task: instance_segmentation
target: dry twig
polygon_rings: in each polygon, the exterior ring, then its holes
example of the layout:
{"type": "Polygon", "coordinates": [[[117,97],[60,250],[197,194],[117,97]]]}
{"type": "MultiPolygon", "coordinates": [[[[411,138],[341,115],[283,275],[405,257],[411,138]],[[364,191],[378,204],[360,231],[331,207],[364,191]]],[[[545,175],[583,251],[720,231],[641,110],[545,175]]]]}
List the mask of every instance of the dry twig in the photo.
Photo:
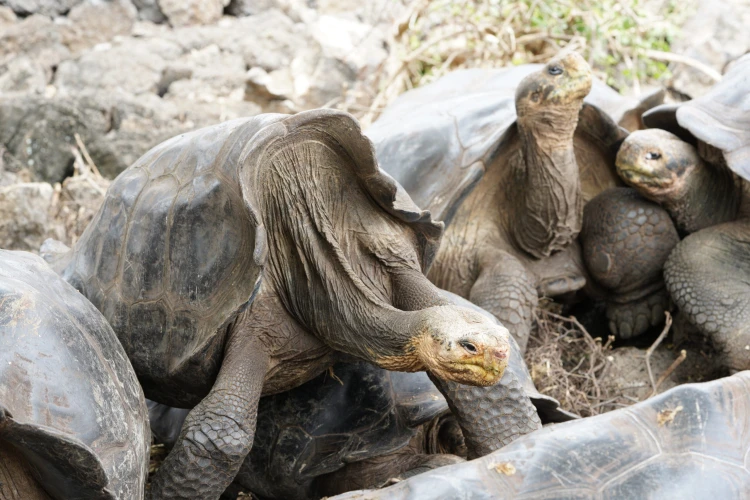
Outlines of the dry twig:
{"type": "Polygon", "coordinates": [[[575,317],[565,317],[540,308],[537,312],[536,334],[531,337],[525,357],[538,390],[559,400],[563,407],[582,416],[590,416],[633,403],[611,389],[612,384],[606,383],[612,360],[608,355],[614,338],[610,336],[603,344],[600,338],[593,338],[575,317]]]}
{"type": "Polygon", "coordinates": [[[652,354],[665,338],[671,327],[672,323],[672,319],[671,314],[667,311],[665,311],[666,321],[664,329],[656,340],[647,351],[645,357],[648,375],[652,386],[653,392],[655,393],[657,388],[650,362],[652,354]]]}
{"type": "Polygon", "coordinates": [[[687,352],[683,349],[680,354],[670,366],[664,372],[657,381],[652,392],[648,397],[650,398],[656,394],[659,387],[674,371],[687,357],[687,352]]]}
{"type": "Polygon", "coordinates": [[[722,76],[719,72],[697,60],[690,57],[667,52],[652,50],[646,50],[645,55],[652,59],[683,64],[691,67],[700,71],[716,82],[721,80],[722,76]]]}

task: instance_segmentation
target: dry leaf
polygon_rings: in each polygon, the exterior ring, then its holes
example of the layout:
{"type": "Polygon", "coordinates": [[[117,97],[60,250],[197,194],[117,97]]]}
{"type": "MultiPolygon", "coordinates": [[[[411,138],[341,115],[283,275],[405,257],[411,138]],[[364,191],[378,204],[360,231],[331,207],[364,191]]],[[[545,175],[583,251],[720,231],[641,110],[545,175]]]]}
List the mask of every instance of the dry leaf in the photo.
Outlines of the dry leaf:
{"type": "Polygon", "coordinates": [[[489,469],[490,468],[494,468],[498,472],[507,475],[513,475],[516,473],[516,469],[511,462],[504,462],[494,465],[490,465],[489,469]]]}
{"type": "Polygon", "coordinates": [[[679,406],[674,409],[667,409],[660,411],[657,415],[657,421],[660,426],[674,422],[675,417],[678,412],[683,410],[683,406],[679,406]]]}

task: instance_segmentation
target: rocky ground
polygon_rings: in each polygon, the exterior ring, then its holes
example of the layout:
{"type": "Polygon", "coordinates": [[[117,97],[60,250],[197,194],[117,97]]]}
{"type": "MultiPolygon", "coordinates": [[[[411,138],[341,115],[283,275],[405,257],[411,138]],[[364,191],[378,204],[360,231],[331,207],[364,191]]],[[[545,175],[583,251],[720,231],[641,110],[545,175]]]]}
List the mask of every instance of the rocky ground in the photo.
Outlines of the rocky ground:
{"type": "MultiPolygon", "coordinates": [[[[0,0],[0,248],[36,251],[48,236],[72,245],[99,206],[110,180],[155,144],[176,134],[225,120],[265,112],[292,112],[325,106],[349,110],[367,123],[402,89],[390,85],[422,48],[403,56],[400,50],[417,36],[409,31],[426,2],[401,0],[101,0],[0,0]]],[[[539,389],[562,400],[566,407],[589,415],[647,398],[652,390],[651,378],[658,379],[680,355],[680,339],[671,333],[650,357],[652,376],[648,375],[645,350],[659,335],[655,331],[645,345],[614,348],[606,339],[593,339],[578,326],[540,312],[540,329],[527,357],[539,389]]],[[[668,85],[678,95],[696,96],[706,90],[728,62],[750,49],[750,1],[732,0],[719,3],[699,0],[671,49],[677,57],[670,80],[640,83],[668,85]]],[[[716,376],[708,347],[694,341],[687,345],[687,359],[658,388],[663,391],[678,382],[716,376]]],[[[648,7],[658,13],[669,1],[649,1],[648,7]]],[[[471,58],[464,53],[457,62],[471,66],[471,58]]]]}

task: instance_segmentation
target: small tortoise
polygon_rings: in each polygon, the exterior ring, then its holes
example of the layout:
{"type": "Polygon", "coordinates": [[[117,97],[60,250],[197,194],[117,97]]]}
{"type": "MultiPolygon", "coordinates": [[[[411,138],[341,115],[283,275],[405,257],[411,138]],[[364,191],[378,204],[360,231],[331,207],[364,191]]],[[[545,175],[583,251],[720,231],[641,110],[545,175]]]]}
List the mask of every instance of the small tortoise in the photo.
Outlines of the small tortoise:
{"type": "Polygon", "coordinates": [[[480,459],[427,472],[378,491],[357,491],[334,497],[329,500],[430,500],[462,498],[475,500],[506,499],[623,499],[628,498],[709,500],[749,498],[750,494],[750,469],[747,458],[750,453],[750,372],[743,373],[706,383],[682,385],[633,406],[592,417],[548,427],[520,438],[508,446],[480,459]]]}
{"type": "MultiPolygon", "coordinates": [[[[332,373],[326,373],[290,391],[261,398],[253,447],[235,479],[235,486],[265,498],[284,500],[315,498],[359,488],[379,486],[382,481],[456,462],[458,458],[445,455],[428,455],[426,439],[451,449],[444,436],[453,437],[456,421],[439,418],[449,411],[446,400],[425,373],[390,372],[363,362],[335,364],[332,373]],[[410,443],[419,426],[434,420],[427,436],[410,443]]],[[[529,414],[531,400],[542,423],[566,421],[575,417],[560,409],[557,401],[536,391],[518,347],[511,336],[509,364],[499,384],[505,391],[463,386],[463,397],[455,397],[452,405],[460,423],[458,441],[466,445],[463,456],[477,457],[493,451],[540,427],[538,420],[529,414]]],[[[177,438],[188,411],[147,401],[153,435],[170,449],[177,438]]],[[[449,292],[443,293],[454,302],[477,310],[496,321],[489,313],[449,292]]]]}
{"type": "Polygon", "coordinates": [[[0,500],[81,499],[113,499],[130,500],[143,498],[148,464],[150,438],[145,401],[134,372],[111,327],[93,305],[49,268],[43,260],[33,254],[0,250],[0,500]]]}
{"type": "Polygon", "coordinates": [[[664,128],[637,131],[624,142],[617,158],[618,171],[625,181],[647,198],[661,204],[671,215],[679,231],[688,236],[678,244],[665,264],[664,277],[670,296],[692,324],[709,337],[724,356],[731,371],[750,369],[750,99],[750,56],[744,56],[733,64],[721,82],[700,98],[681,104],[654,109],[643,117],[646,124],[664,128]]]}
{"type": "MultiPolygon", "coordinates": [[[[574,53],[541,65],[528,65],[499,70],[466,70],[454,72],[435,82],[401,95],[366,132],[376,145],[377,156],[382,167],[406,188],[417,204],[430,210],[434,218],[446,222],[446,233],[428,277],[440,287],[460,295],[494,314],[512,333],[521,347],[525,348],[538,295],[558,296],[579,290],[586,284],[585,273],[576,239],[581,226],[583,204],[605,188],[620,184],[614,165],[617,148],[627,133],[599,108],[583,100],[589,95],[601,95],[604,84],[592,81],[590,68],[580,55],[574,53]]],[[[606,105],[611,95],[595,101],[606,105]]]]}
{"type": "Polygon", "coordinates": [[[227,122],[176,137],[150,150],[111,184],[102,206],[71,253],[53,259],[57,270],[101,310],[122,342],[148,398],[171,406],[191,408],[176,444],[153,479],[150,492],[156,498],[217,498],[234,478],[252,446],[259,396],[285,391],[306,382],[332,365],[341,352],[395,371],[428,370],[435,378],[488,387],[500,380],[508,360],[508,331],[475,311],[452,305],[424,275],[441,237],[443,226],[417,207],[402,187],[378,167],[372,145],[351,115],[333,110],[315,110],[294,115],[267,114],[227,122]]]}

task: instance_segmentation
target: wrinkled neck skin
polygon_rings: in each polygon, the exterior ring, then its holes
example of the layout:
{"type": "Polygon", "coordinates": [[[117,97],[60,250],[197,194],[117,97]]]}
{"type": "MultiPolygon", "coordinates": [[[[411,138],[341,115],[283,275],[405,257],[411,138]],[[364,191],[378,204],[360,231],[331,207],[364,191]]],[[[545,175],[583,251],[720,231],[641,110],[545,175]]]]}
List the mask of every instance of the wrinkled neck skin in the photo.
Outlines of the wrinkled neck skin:
{"type": "Polygon", "coordinates": [[[547,257],[565,247],[575,239],[581,228],[583,204],[578,166],[576,160],[573,140],[581,103],[569,106],[559,106],[531,116],[519,117],[517,124],[523,154],[512,165],[513,175],[506,189],[508,198],[512,201],[509,205],[514,212],[510,220],[510,233],[519,247],[536,258],[547,257]]]}
{"type": "Polygon", "coordinates": [[[416,238],[411,229],[385,212],[366,194],[350,169],[330,168],[331,161],[342,161],[331,157],[329,149],[311,155],[308,146],[279,156],[294,157],[296,161],[274,160],[254,185],[264,187],[257,191],[267,232],[269,253],[264,280],[279,297],[286,310],[306,329],[332,348],[382,366],[385,358],[406,372],[424,369],[416,357],[414,344],[419,322],[418,314],[394,307],[392,273],[415,271],[428,283],[421,273],[415,249],[416,238]]]}
{"type": "Polygon", "coordinates": [[[680,233],[686,235],[711,226],[736,219],[742,199],[742,185],[738,178],[726,168],[717,168],[701,163],[690,173],[690,177],[683,185],[682,192],[677,195],[672,194],[667,200],[658,200],[671,215],[680,233]]]}

